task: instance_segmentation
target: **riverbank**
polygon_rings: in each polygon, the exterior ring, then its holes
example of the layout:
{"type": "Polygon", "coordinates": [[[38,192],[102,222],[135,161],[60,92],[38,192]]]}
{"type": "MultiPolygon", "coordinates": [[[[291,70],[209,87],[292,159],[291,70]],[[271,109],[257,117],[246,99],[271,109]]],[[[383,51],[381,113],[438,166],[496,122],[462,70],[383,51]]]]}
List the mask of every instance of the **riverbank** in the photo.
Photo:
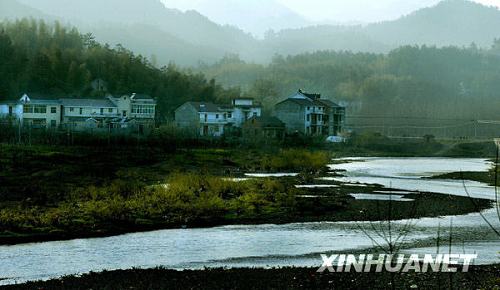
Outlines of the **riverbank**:
{"type": "MultiPolygon", "coordinates": [[[[32,282],[20,285],[5,286],[4,289],[124,289],[391,289],[391,280],[394,281],[394,289],[496,289],[500,286],[500,265],[492,265],[490,266],[473,266],[468,273],[414,273],[396,274],[392,280],[390,273],[316,273],[317,269],[309,268],[255,269],[210,269],[194,271],[178,271],[158,268],[145,270],[134,269],[85,274],[80,276],[71,276],[44,282],[32,282]]],[[[318,265],[322,261],[318,256],[318,265]]]]}
{"type": "Polygon", "coordinates": [[[389,195],[390,189],[375,185],[342,184],[338,182],[318,179],[328,171],[326,166],[337,153],[321,150],[289,149],[277,150],[207,149],[178,150],[174,153],[160,150],[135,147],[124,147],[117,149],[76,147],[2,146],[0,175],[2,182],[0,193],[0,244],[11,244],[81,238],[112,236],[126,233],[178,228],[210,227],[223,225],[328,221],[367,221],[393,219],[403,219],[465,214],[488,208],[491,202],[477,199],[474,205],[468,198],[425,193],[407,193],[404,201],[394,201],[390,216],[386,211],[389,200],[357,200],[351,194],[364,194],[389,195]],[[244,172],[301,172],[298,176],[281,178],[258,178],[236,181],[231,178],[244,177],[244,172]],[[295,187],[313,184],[319,187],[295,187]]]}
{"type": "MultiPolygon", "coordinates": [[[[256,180],[277,186],[288,186],[290,195],[282,196],[285,200],[272,202],[268,199],[252,195],[254,199],[246,202],[241,200],[219,200],[222,204],[211,210],[207,208],[208,204],[204,202],[205,214],[195,215],[197,208],[192,207],[193,214],[188,215],[185,208],[183,215],[175,216],[171,215],[178,211],[173,208],[167,209],[171,216],[167,218],[161,213],[139,218],[126,205],[135,201],[125,199],[123,204],[112,204],[112,200],[103,202],[121,211],[99,221],[94,217],[89,219],[93,221],[87,224],[79,218],[81,214],[70,211],[74,217],[65,217],[69,221],[64,227],[49,229],[31,227],[27,230],[7,231],[0,234],[0,244],[11,244],[112,236],[126,233],[185,228],[201,228],[228,225],[273,224],[282,224],[302,222],[378,221],[383,220],[395,220],[454,215],[462,215],[486,209],[491,207],[491,201],[464,197],[418,192],[405,192],[405,199],[410,201],[398,201],[389,197],[392,192],[398,192],[397,190],[370,184],[361,188],[364,194],[374,194],[379,197],[387,196],[388,198],[380,200],[356,200],[350,193],[361,191],[357,185],[332,185],[338,187],[314,188],[305,188],[297,189],[292,185],[298,181],[294,178],[256,180]],[[233,208],[235,202],[239,204],[237,208],[233,208]],[[257,211],[255,206],[261,207],[257,211]],[[190,216],[185,220],[183,216],[190,216]]],[[[148,203],[151,197],[138,197],[148,203]]],[[[188,202],[194,205],[199,204],[199,201],[188,202]]],[[[30,219],[45,215],[40,213],[30,219]]],[[[149,204],[157,208],[158,204],[149,204]]]]}
{"type": "Polygon", "coordinates": [[[494,186],[494,182],[495,178],[494,170],[491,170],[487,172],[473,172],[469,171],[459,172],[454,172],[443,174],[435,175],[431,177],[428,178],[430,179],[439,179],[462,180],[468,180],[475,181],[487,184],[493,186],[494,186]]]}

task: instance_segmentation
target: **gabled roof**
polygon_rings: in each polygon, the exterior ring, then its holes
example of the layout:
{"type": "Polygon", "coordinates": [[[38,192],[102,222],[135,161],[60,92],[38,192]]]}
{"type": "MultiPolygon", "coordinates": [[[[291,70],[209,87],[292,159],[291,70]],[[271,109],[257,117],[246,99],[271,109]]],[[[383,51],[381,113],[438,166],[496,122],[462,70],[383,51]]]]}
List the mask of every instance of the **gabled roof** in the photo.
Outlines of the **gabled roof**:
{"type": "Polygon", "coordinates": [[[155,102],[155,99],[149,95],[147,94],[141,94],[133,93],[131,96],[131,97],[133,100],[144,101],[155,102]]]}
{"type": "Polygon", "coordinates": [[[43,105],[59,105],[60,103],[61,102],[57,99],[35,99],[31,98],[31,100],[27,103],[25,104],[43,105]]]}
{"type": "Polygon", "coordinates": [[[198,112],[219,112],[220,110],[219,106],[209,102],[188,102],[188,104],[189,104],[195,108],[198,112]]]}
{"type": "Polygon", "coordinates": [[[251,122],[254,121],[261,125],[261,127],[285,127],[286,125],[279,119],[275,117],[261,116],[259,117],[254,117],[250,118],[247,122],[251,122]]]}
{"type": "Polygon", "coordinates": [[[109,108],[115,108],[116,106],[115,104],[108,99],[61,99],[61,103],[63,106],[72,107],[90,107],[109,108]]]}
{"type": "Polygon", "coordinates": [[[341,107],[341,106],[329,100],[324,99],[320,99],[316,101],[322,103],[326,106],[333,107],[341,107]]]}
{"type": "Polygon", "coordinates": [[[300,89],[297,93],[291,96],[285,100],[275,105],[278,105],[287,102],[293,102],[301,106],[315,106],[336,107],[340,107],[339,105],[329,100],[325,99],[321,99],[321,94],[314,94],[306,93],[301,90],[300,89]]]}

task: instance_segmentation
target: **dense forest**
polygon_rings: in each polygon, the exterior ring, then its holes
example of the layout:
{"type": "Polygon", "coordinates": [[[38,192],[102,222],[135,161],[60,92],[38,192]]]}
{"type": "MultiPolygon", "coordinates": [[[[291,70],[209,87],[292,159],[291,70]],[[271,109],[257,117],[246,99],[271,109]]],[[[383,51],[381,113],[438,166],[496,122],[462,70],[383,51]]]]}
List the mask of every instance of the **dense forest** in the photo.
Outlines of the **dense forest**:
{"type": "Polygon", "coordinates": [[[350,121],[354,125],[381,123],[397,125],[434,126],[438,125],[449,126],[480,119],[498,120],[500,115],[500,40],[496,40],[491,49],[479,49],[475,45],[465,48],[451,47],[405,46],[394,50],[387,54],[375,54],[325,51],[285,57],[276,54],[270,66],[243,62],[236,56],[228,56],[214,65],[199,67],[200,71],[227,87],[234,86],[241,87],[244,92],[271,105],[294,93],[299,88],[321,93],[325,96],[349,105],[350,121]]]}
{"type": "Polygon", "coordinates": [[[174,109],[187,100],[212,100],[232,93],[223,89],[212,80],[206,80],[203,75],[182,72],[174,65],[158,68],[154,66],[145,58],[132,52],[121,46],[113,47],[97,43],[91,34],[82,35],[74,28],[66,28],[57,22],[50,24],[40,21],[23,19],[18,21],[0,23],[0,94],[0,100],[17,98],[24,93],[39,95],[46,97],[103,97],[102,93],[93,92],[90,85],[92,80],[100,78],[108,82],[109,93],[118,94],[142,93],[151,95],[158,100],[159,120],[170,120],[174,109]]]}

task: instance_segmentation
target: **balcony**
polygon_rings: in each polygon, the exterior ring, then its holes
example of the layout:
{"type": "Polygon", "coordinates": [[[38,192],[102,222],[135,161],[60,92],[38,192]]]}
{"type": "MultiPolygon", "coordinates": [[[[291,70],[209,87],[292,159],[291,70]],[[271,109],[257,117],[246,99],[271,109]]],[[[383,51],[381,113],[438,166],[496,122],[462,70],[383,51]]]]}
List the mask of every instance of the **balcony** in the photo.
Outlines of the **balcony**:
{"type": "Polygon", "coordinates": [[[201,119],[200,122],[200,124],[228,124],[229,122],[229,120],[225,119],[212,119],[204,120],[206,119],[201,119]]]}

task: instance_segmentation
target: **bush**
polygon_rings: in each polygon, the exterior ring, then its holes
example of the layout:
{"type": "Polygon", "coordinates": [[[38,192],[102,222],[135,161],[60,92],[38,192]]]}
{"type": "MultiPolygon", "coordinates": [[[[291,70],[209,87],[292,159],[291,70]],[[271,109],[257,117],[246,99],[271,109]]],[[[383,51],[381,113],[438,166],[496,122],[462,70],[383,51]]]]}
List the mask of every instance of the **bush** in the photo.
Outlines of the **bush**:
{"type": "Polygon", "coordinates": [[[271,157],[262,159],[262,168],[273,171],[280,170],[312,171],[318,171],[325,167],[330,160],[329,154],[323,151],[316,151],[314,152],[302,149],[289,149],[287,150],[282,150],[278,154],[271,157]]]}

